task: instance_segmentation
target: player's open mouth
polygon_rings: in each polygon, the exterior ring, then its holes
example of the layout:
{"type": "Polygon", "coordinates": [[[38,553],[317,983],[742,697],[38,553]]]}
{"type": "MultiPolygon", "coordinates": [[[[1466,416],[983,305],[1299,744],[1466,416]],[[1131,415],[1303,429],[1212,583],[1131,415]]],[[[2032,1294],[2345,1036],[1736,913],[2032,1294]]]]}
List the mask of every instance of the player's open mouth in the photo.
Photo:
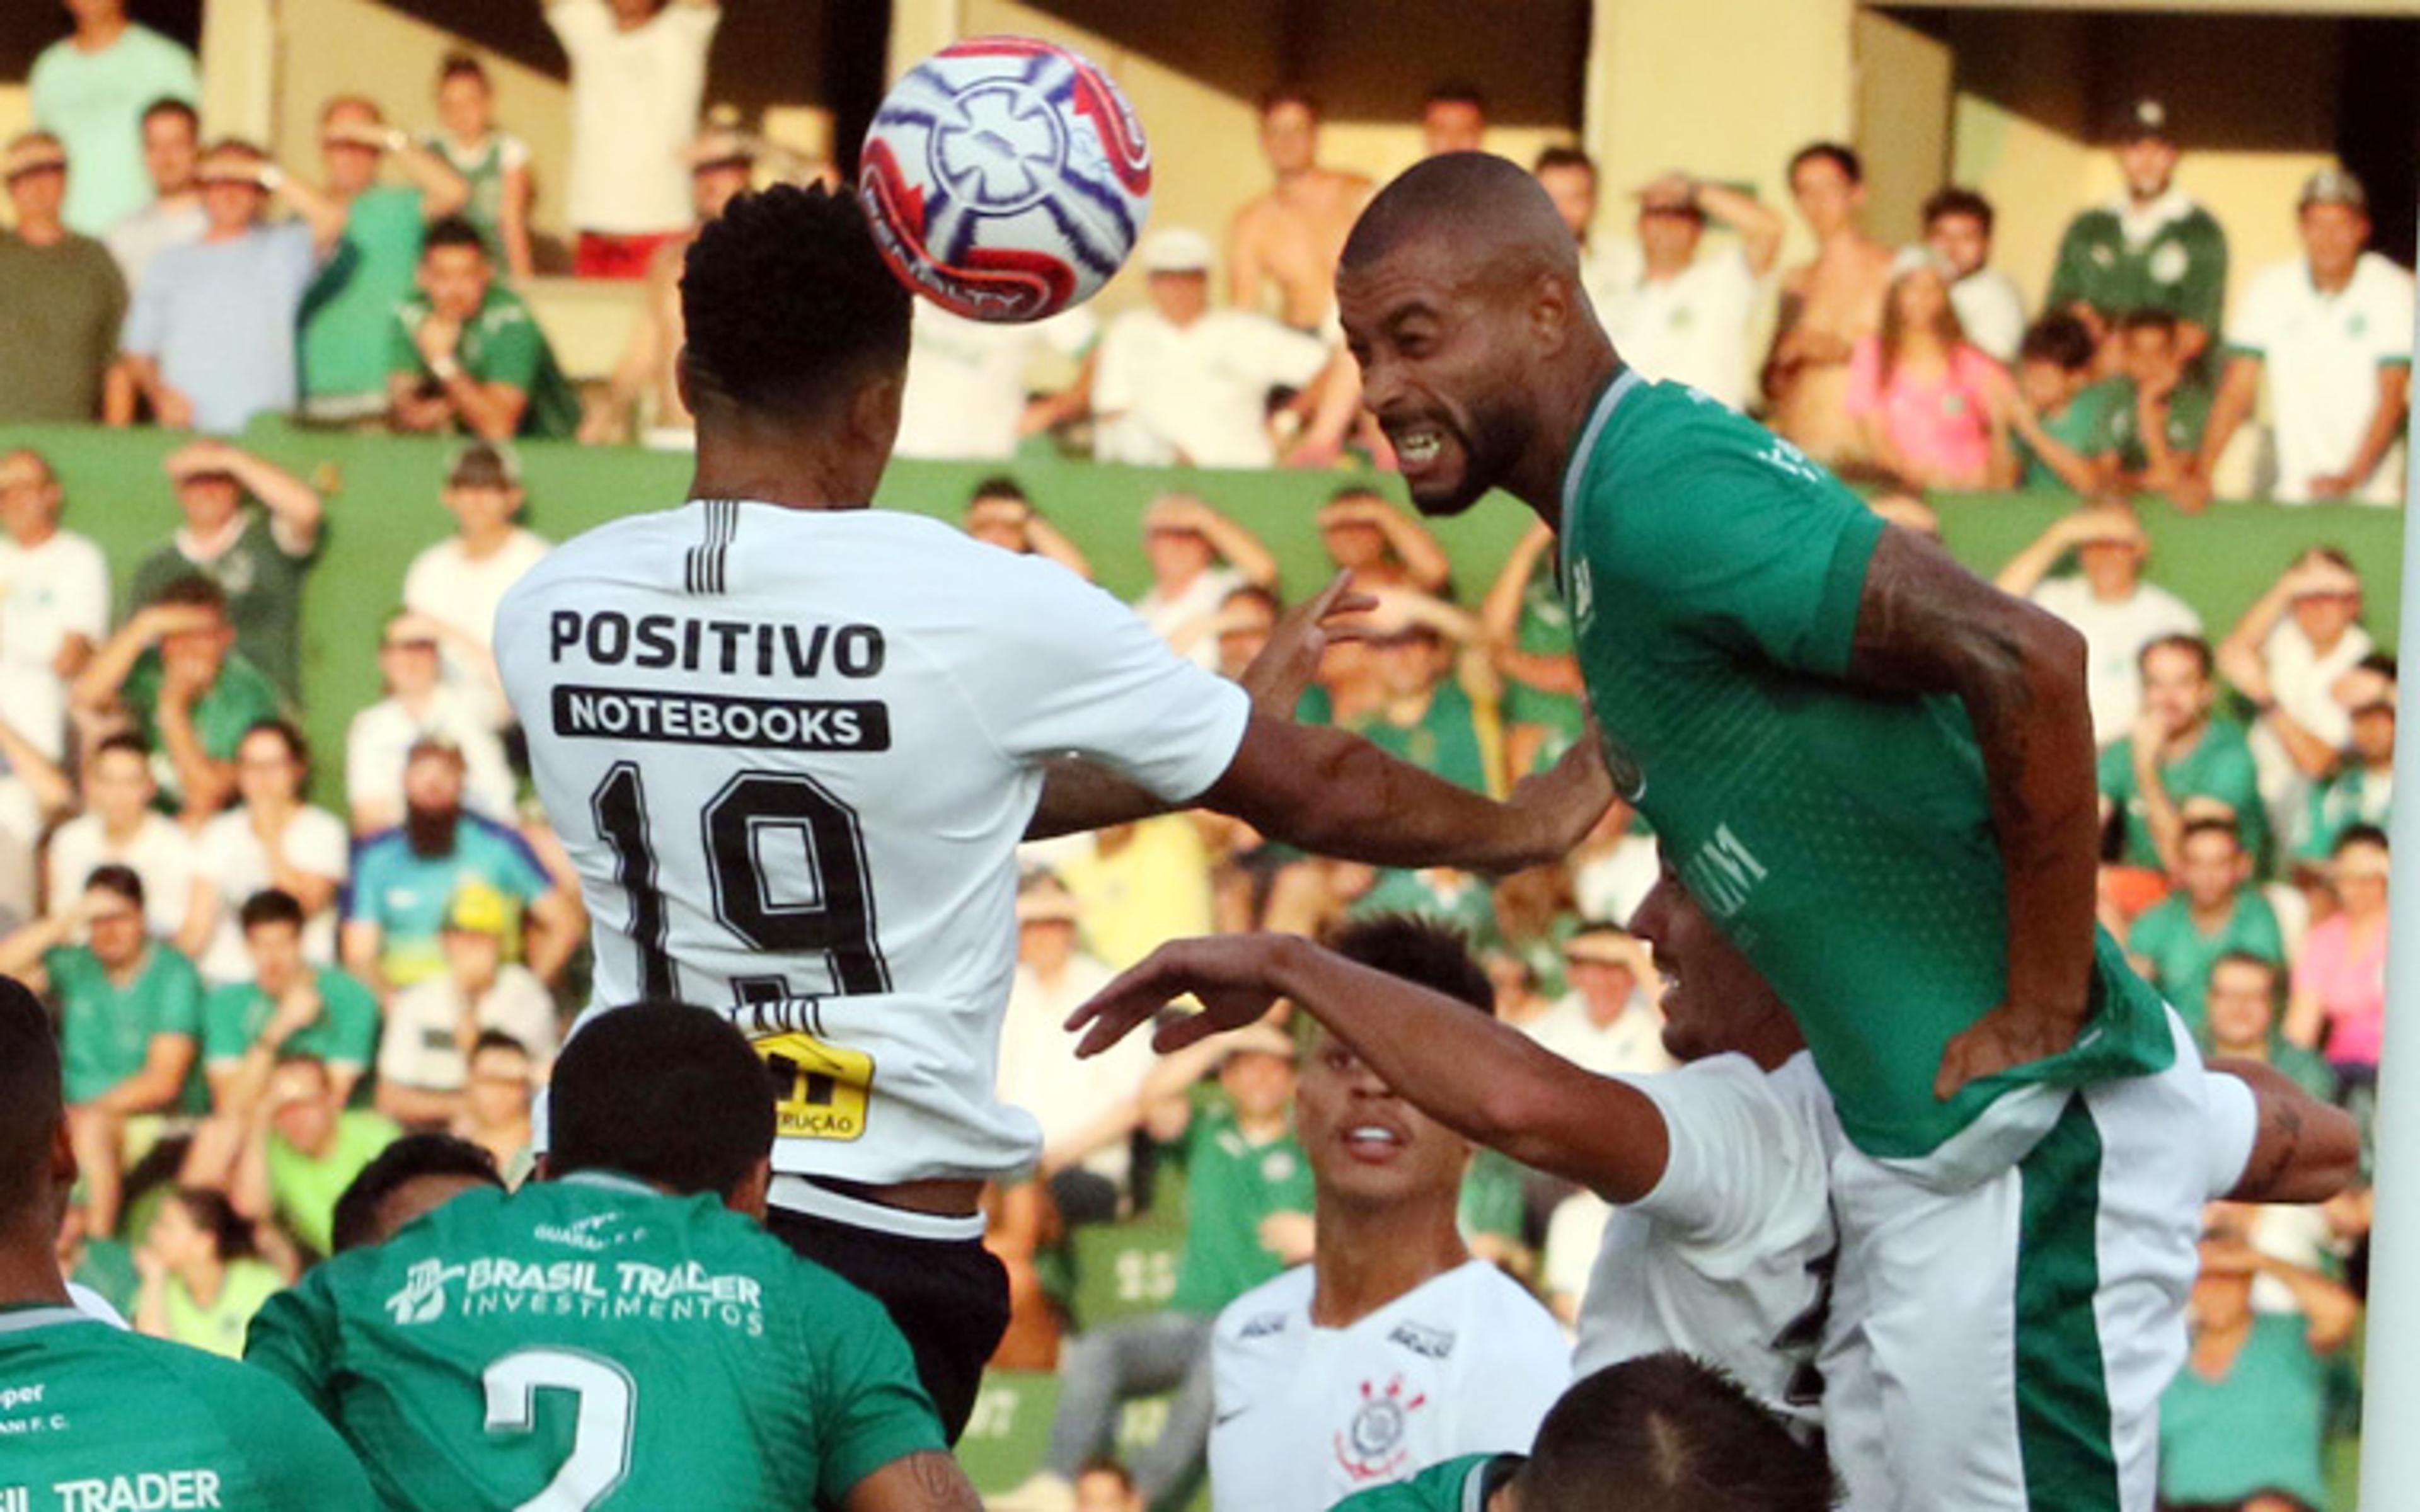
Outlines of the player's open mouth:
{"type": "Polygon", "coordinates": [[[1435,461],[1443,450],[1445,438],[1441,431],[1426,427],[1389,433],[1389,440],[1405,470],[1409,471],[1424,469],[1435,461]]]}
{"type": "Polygon", "coordinates": [[[1359,1159],[1373,1162],[1390,1161],[1405,1143],[1404,1137],[1397,1130],[1373,1123],[1354,1126],[1345,1131],[1342,1141],[1348,1152],[1359,1159]]]}

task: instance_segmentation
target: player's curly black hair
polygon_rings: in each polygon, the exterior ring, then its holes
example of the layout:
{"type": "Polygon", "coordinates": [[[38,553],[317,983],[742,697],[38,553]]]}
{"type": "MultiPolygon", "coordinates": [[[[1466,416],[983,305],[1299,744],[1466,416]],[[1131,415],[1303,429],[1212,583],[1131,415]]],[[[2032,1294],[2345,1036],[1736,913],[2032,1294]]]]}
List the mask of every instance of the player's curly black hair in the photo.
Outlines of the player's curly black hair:
{"type": "Polygon", "coordinates": [[[856,199],[821,189],[782,185],[736,197],[689,251],[681,288],[691,384],[706,410],[715,395],[743,408],[805,416],[830,412],[870,378],[897,370],[907,362],[911,296],[885,265],[856,199]]]}
{"type": "Polygon", "coordinates": [[[1462,932],[1433,919],[1404,913],[1389,913],[1354,921],[1334,933],[1326,943],[1331,950],[1348,960],[1430,989],[1491,1015],[1494,1011],[1494,986],[1473,955],[1462,932]]]}

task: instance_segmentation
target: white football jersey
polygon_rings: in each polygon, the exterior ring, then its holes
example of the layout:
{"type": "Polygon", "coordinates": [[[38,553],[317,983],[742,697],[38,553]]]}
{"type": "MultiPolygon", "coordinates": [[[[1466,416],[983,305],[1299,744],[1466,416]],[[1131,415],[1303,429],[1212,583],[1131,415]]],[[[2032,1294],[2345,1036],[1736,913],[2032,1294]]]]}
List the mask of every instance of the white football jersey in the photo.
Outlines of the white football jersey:
{"type": "Polygon", "coordinates": [[[1215,1419],[1208,1449],[1215,1512],[1320,1512],[1358,1490],[1405,1479],[1435,1463],[1472,1453],[1528,1453],[1543,1418],[1571,1381],[1570,1351],[1558,1324],[1543,1304],[1490,1263],[1476,1259],[1437,1276],[1344,1329],[1316,1327],[1311,1320],[1315,1268],[1300,1266],[1240,1297],[1221,1313],[1214,1333],[1215,1419]]]}
{"type": "Polygon", "coordinates": [[[1125,607],[1052,563],[1005,552],[920,517],[869,510],[805,511],[757,502],[705,501],[602,526],[560,548],[517,584],[500,609],[494,646],[504,687],[526,731],[538,793],[580,874],[596,937],[594,1011],[644,998],[674,998],[721,1011],[749,1034],[773,1072],[779,1112],[776,1171],[864,1182],[998,1176],[1031,1162],[1039,1144],[1034,1121],[994,1097],[1000,1036],[1015,964],[1015,850],[1037,804],[1047,760],[1074,751],[1174,802],[1195,798],[1225,773],[1249,717],[1242,689],[1175,657],[1125,607]]]}
{"type": "Polygon", "coordinates": [[[1580,1377],[1632,1358],[1673,1349],[1719,1365],[1771,1407],[1809,1430],[1819,1425],[1823,1382],[1815,1371],[1838,1242],[1829,1202],[1828,1153],[1839,1136],[1831,1103],[1808,1053],[1803,1051],[1770,1074],[1742,1054],[1714,1056],[1661,1074],[1623,1079],[1655,1102],[1668,1130],[1669,1153],[1664,1177],[1648,1196],[1611,1211],[1579,1316],[1575,1372],[1580,1377]]]}

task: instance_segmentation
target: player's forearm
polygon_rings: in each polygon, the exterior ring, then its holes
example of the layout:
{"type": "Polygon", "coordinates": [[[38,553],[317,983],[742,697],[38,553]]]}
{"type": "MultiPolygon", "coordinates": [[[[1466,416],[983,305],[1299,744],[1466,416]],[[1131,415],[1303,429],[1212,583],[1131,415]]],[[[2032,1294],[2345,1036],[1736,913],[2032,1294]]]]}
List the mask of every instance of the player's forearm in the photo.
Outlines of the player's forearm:
{"type": "Polygon", "coordinates": [[[1047,764],[1042,796],[1024,832],[1025,841],[1038,841],[1109,827],[1171,812],[1172,806],[1139,784],[1080,758],[1068,755],[1047,764]]]}
{"type": "Polygon", "coordinates": [[[1982,749],[1994,826],[2002,851],[2009,932],[2008,997],[2012,1004],[2080,1024],[2086,1011],[2095,955],[2095,910],[2099,835],[2096,756],[2086,688],[2085,652],[2081,635],[2043,613],[2012,637],[2004,661],[1977,674],[1960,693],[1982,749]]]}
{"type": "Polygon", "coordinates": [[[1643,1197],[1661,1180],[1668,1152],[1666,1127],[1652,1102],[1625,1083],[1590,1073],[1539,1046],[1527,1036],[1462,1002],[1289,936],[1268,936],[1269,985],[1343,1041],[1402,1098],[1459,1133],[1533,1167],[1584,1185],[1614,1202],[1643,1197]]]}
{"type": "Polygon", "coordinates": [[[925,1451],[893,1461],[862,1479],[847,1494],[843,1503],[844,1512],[983,1512],[982,1501],[953,1457],[945,1451],[925,1451]]]}
{"type": "Polygon", "coordinates": [[[2330,1199],[2350,1187],[2358,1178],[2361,1150],[2359,1127],[2348,1112],[2314,1099],[2289,1078],[2266,1063],[2229,1057],[2211,1060],[2209,1070],[2242,1080],[2253,1092],[2258,1112],[2254,1148],[2227,1200],[2268,1203],[2317,1203],[2330,1199]]]}

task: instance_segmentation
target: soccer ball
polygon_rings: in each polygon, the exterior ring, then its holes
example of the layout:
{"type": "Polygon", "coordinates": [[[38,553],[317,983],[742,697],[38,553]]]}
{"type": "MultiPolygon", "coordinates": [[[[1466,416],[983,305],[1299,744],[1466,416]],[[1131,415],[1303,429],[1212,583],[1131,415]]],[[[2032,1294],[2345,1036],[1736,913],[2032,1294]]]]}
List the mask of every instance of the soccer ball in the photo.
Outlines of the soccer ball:
{"type": "Polygon", "coordinates": [[[1075,52],[1036,39],[1000,35],[960,41],[909,70],[882,102],[864,142],[858,192],[881,253],[901,281],[946,310],[982,321],[1026,322],[1044,318],[1090,298],[1125,264],[1149,213],[1152,170],[1149,147],[1130,102],[1102,70],[1075,52]]]}

